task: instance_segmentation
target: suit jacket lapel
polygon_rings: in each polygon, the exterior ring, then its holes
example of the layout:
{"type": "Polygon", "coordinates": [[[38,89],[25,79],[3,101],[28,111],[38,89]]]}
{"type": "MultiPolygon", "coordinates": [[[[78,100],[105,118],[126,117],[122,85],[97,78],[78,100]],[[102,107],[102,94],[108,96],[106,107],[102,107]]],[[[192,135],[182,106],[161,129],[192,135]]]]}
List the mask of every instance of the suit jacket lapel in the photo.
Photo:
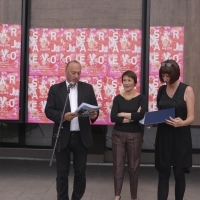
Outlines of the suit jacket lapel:
{"type": "MultiPolygon", "coordinates": [[[[60,88],[63,98],[62,97],[63,107],[65,102],[66,101],[67,93],[67,88],[66,81],[65,81],[61,83],[60,88]]],[[[69,97],[68,98],[66,107],[66,111],[71,111],[69,97]]]]}
{"type": "Polygon", "coordinates": [[[83,96],[84,92],[84,88],[82,83],[80,82],[78,82],[78,95],[77,93],[78,97],[78,107],[82,102],[83,97],[84,95],[83,96]]]}

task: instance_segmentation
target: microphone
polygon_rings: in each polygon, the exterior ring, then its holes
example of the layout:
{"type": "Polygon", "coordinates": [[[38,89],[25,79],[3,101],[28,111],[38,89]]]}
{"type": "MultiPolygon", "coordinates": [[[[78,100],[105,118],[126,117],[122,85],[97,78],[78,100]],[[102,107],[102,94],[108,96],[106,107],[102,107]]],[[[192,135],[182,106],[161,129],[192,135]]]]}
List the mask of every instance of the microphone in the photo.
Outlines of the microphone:
{"type": "Polygon", "coordinates": [[[72,88],[76,85],[75,84],[74,82],[70,82],[68,86],[68,88],[72,88]]]}

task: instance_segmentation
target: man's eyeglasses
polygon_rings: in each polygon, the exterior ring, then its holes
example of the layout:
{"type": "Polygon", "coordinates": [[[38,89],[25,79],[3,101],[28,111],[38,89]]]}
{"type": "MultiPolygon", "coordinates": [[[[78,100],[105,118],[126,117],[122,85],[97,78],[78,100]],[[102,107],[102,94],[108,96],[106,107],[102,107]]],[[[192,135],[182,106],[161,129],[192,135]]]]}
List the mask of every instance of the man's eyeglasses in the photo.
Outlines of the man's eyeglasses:
{"type": "Polygon", "coordinates": [[[174,64],[170,63],[166,63],[165,62],[161,63],[161,66],[165,66],[166,65],[168,67],[170,67],[174,64]]]}

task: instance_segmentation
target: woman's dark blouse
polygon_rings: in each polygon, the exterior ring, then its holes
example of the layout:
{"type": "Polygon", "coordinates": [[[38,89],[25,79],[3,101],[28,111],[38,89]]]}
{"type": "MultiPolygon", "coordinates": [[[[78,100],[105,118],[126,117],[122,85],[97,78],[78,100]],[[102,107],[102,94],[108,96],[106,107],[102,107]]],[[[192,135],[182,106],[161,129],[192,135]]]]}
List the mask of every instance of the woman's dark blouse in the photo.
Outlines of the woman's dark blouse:
{"type": "Polygon", "coordinates": [[[142,131],[141,126],[139,122],[139,120],[143,119],[145,112],[147,112],[147,103],[144,95],[140,94],[130,100],[123,99],[125,98],[120,95],[118,95],[114,98],[113,103],[113,105],[111,111],[111,121],[114,122],[115,122],[114,129],[118,131],[127,132],[140,132],[142,131]],[[123,121],[124,117],[117,117],[118,113],[122,113],[120,112],[131,113],[131,120],[135,120],[133,122],[129,123],[123,123],[123,121]],[[141,106],[141,108],[140,112],[137,112],[137,111],[140,106],[141,106]]]}

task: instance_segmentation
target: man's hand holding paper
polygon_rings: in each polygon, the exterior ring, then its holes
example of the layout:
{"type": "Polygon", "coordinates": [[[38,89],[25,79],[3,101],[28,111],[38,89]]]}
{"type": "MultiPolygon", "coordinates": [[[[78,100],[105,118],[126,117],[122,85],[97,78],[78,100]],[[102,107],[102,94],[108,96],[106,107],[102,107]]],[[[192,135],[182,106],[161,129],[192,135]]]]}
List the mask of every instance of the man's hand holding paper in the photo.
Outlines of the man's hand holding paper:
{"type": "Polygon", "coordinates": [[[77,113],[79,117],[80,116],[89,116],[91,120],[92,119],[96,119],[96,118],[98,115],[98,111],[101,107],[102,106],[98,106],[87,104],[88,103],[83,103],[76,109],[75,113],[77,113]]]}
{"type": "Polygon", "coordinates": [[[89,114],[89,118],[92,120],[96,119],[97,115],[98,115],[97,111],[90,111],[89,114]]]}
{"type": "Polygon", "coordinates": [[[73,118],[78,117],[78,113],[74,113],[68,112],[66,113],[65,113],[64,117],[64,121],[71,121],[73,118]]]}

